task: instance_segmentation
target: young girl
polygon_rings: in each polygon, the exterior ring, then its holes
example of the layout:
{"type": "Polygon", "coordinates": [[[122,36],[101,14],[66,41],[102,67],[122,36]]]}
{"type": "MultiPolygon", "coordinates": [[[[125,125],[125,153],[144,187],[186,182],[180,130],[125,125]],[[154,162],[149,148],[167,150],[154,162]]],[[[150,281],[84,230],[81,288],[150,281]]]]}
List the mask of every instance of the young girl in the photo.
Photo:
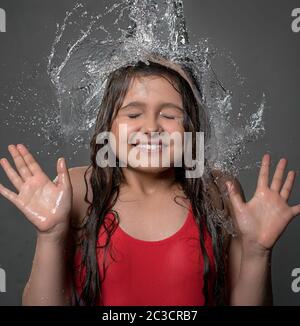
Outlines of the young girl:
{"type": "Polygon", "coordinates": [[[23,293],[23,305],[199,305],[219,304],[236,305],[257,305],[272,304],[272,294],[270,272],[272,248],[293,217],[300,213],[300,205],[290,207],[287,203],[296,174],[290,170],[283,184],[283,176],[287,161],[283,158],[278,163],[271,184],[267,183],[269,178],[270,155],[264,155],[259,174],[256,191],[252,199],[246,203],[239,182],[219,171],[209,171],[209,165],[205,162],[205,174],[200,178],[186,178],[184,165],[180,168],[173,163],[179,158],[174,144],[169,144],[171,166],[136,166],[129,154],[126,166],[100,167],[97,161],[97,153],[104,145],[97,142],[97,135],[110,130],[116,137],[115,155],[118,163],[125,161],[124,150],[127,154],[134,149],[149,162],[151,157],[162,156],[162,146],[152,134],[195,132],[206,129],[204,115],[195,94],[197,88],[191,72],[179,66],[158,63],[154,60],[147,65],[141,62],[135,65],[120,68],[109,76],[95,126],[95,134],[91,141],[91,163],[89,167],[76,167],[68,170],[64,159],[60,158],[57,163],[57,178],[52,182],[23,144],[8,146],[16,167],[16,171],[5,158],[1,159],[1,165],[17,191],[18,195],[0,184],[0,193],[14,204],[37,229],[37,243],[31,274],[23,293]],[[237,237],[227,237],[225,231],[212,223],[209,213],[217,209],[233,219],[237,237]],[[129,143],[130,136],[138,132],[146,136],[146,142],[129,143]],[[125,125],[128,136],[127,141],[117,136],[125,125]]]}

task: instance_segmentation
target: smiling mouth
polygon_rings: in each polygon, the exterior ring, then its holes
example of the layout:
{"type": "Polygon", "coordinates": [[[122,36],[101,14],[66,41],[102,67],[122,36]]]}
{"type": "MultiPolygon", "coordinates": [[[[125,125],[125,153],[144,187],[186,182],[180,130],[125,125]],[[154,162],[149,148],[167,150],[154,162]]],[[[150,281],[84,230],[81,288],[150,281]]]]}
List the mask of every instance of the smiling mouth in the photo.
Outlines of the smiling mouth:
{"type": "Polygon", "coordinates": [[[136,147],[140,149],[140,150],[152,152],[161,151],[162,147],[162,145],[160,144],[139,144],[134,147],[136,147]]]}
{"type": "Polygon", "coordinates": [[[169,146],[165,144],[164,145],[161,141],[157,143],[145,143],[129,144],[136,147],[140,150],[150,152],[154,152],[161,151],[163,147],[164,148],[169,146]]]}

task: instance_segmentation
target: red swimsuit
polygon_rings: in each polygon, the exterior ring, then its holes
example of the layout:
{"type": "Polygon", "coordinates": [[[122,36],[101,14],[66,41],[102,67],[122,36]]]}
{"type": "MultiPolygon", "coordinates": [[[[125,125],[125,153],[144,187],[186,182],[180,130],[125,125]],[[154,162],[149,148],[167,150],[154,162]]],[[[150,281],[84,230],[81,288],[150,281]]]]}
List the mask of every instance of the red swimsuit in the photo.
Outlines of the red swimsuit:
{"type": "MultiPolygon", "coordinates": [[[[203,269],[204,265],[200,247],[198,226],[195,221],[191,208],[190,209],[183,226],[173,235],[165,239],[157,241],[145,241],[134,238],[127,234],[118,226],[111,238],[111,254],[106,254],[107,268],[104,280],[102,284],[102,305],[107,306],[117,305],[132,306],[136,305],[149,306],[160,305],[181,306],[199,306],[204,305],[204,297],[202,293],[203,283],[203,269]]],[[[215,277],[215,270],[213,260],[213,254],[211,238],[206,228],[204,228],[205,243],[210,263],[209,292],[212,293],[212,284],[215,277]]],[[[101,275],[103,275],[103,249],[99,249],[98,260],[101,275]]],[[[106,233],[102,225],[98,244],[104,245],[106,233]]],[[[76,279],[76,288],[79,294],[81,290],[80,279],[83,279],[84,271],[76,279]]],[[[77,267],[81,259],[78,251],[74,259],[77,267]]],[[[108,213],[106,217],[113,221],[113,213],[108,213]]]]}

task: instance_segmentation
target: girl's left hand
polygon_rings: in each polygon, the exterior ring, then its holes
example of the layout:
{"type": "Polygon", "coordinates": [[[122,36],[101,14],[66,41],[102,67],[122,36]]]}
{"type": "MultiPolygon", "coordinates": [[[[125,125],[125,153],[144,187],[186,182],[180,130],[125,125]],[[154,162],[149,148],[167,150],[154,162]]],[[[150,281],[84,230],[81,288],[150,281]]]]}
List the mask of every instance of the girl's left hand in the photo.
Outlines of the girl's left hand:
{"type": "Polygon", "coordinates": [[[293,206],[288,206],[288,199],[291,192],[295,178],[295,172],[290,170],[283,185],[283,177],[287,162],[287,159],[281,159],[276,168],[270,187],[269,186],[269,177],[270,155],[266,153],[262,160],[262,164],[260,169],[256,191],[252,199],[246,203],[242,198],[241,194],[232,182],[226,182],[227,187],[235,218],[236,226],[238,227],[242,242],[247,244],[247,246],[260,252],[265,252],[270,251],[284,230],[292,219],[294,217],[300,213],[300,204],[293,206]]]}

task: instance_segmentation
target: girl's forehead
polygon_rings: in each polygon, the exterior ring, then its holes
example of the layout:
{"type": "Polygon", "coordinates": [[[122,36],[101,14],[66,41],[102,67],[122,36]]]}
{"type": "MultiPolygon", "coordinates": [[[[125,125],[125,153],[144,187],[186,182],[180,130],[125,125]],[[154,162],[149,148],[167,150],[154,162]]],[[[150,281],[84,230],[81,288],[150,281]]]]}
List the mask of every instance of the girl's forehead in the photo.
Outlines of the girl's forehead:
{"type": "Polygon", "coordinates": [[[150,93],[153,95],[168,95],[177,97],[181,99],[181,96],[177,89],[177,85],[169,78],[164,76],[156,75],[148,75],[146,76],[139,76],[133,77],[130,83],[127,91],[125,97],[137,95],[147,95],[150,93]]]}
{"type": "Polygon", "coordinates": [[[161,74],[161,75],[152,73],[154,74],[147,75],[143,75],[139,74],[132,77],[130,83],[131,85],[139,83],[138,84],[157,83],[161,82],[166,83],[172,83],[172,82],[171,78],[166,75],[161,74]]]}
{"type": "Polygon", "coordinates": [[[202,103],[201,96],[195,86],[193,79],[191,77],[180,64],[169,60],[162,57],[161,56],[152,54],[151,56],[150,54],[150,60],[157,63],[162,65],[175,71],[189,84],[192,91],[197,101],[201,103],[201,101],[202,103]]]}

